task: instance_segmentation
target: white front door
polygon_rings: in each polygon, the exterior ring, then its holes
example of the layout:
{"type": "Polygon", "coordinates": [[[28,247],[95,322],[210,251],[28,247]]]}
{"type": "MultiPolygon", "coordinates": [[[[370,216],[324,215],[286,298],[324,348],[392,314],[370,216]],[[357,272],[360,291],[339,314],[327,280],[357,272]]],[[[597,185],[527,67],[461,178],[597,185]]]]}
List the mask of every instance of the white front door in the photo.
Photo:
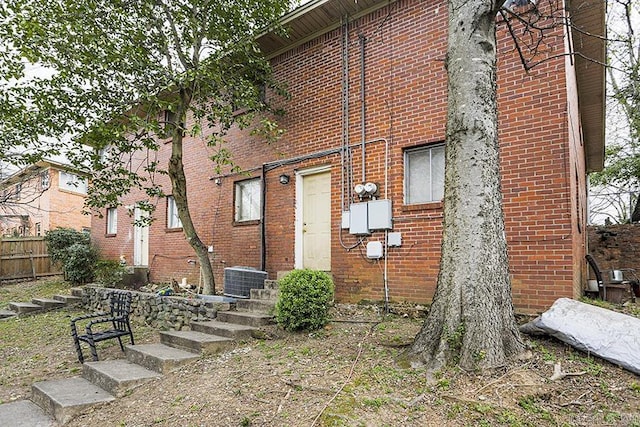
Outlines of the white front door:
{"type": "Polygon", "coordinates": [[[301,236],[298,240],[301,245],[301,265],[298,261],[298,268],[307,268],[315,270],[330,271],[331,267],[331,171],[324,171],[320,173],[315,173],[301,176],[302,182],[302,194],[298,199],[302,205],[298,207],[301,212],[301,222],[300,226],[301,236]]]}
{"type": "Polygon", "coordinates": [[[149,213],[146,211],[136,207],[134,211],[134,262],[134,266],[148,266],[149,250],[149,227],[136,225],[139,220],[148,217],[149,213]]]}

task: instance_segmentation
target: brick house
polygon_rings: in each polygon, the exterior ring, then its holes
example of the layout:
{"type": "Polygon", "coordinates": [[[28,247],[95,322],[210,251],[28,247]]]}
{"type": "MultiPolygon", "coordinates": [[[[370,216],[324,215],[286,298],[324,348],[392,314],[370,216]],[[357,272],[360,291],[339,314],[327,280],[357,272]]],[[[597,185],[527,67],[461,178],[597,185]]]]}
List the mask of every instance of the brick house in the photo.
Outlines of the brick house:
{"type": "MultiPolygon", "coordinates": [[[[269,145],[238,130],[229,134],[228,143],[243,174],[214,175],[206,147],[196,139],[186,138],[184,152],[191,213],[202,240],[210,247],[217,288],[221,288],[225,267],[246,266],[267,271],[271,279],[281,272],[305,267],[331,271],[339,301],[429,302],[434,292],[438,270],[441,235],[445,123],[447,95],[444,63],[447,35],[447,10],[445,1],[313,0],[282,18],[291,31],[287,40],[269,33],[258,39],[279,80],[286,83],[291,96],[280,124],[287,131],[279,142],[269,145]]],[[[582,58],[604,59],[604,43],[583,33],[604,34],[604,1],[583,0],[572,22],[583,30],[572,32],[561,25],[545,34],[546,60],[526,73],[504,24],[499,25],[498,92],[500,143],[506,225],[515,306],[524,312],[547,308],[558,297],[580,295],[586,280],[586,173],[603,166],[604,69],[582,58]],[[572,49],[579,51],[579,56],[563,55],[572,49]]],[[[131,264],[148,266],[152,282],[186,278],[197,284],[200,272],[193,252],[184,239],[171,197],[159,201],[155,221],[149,228],[132,227],[132,218],[140,214],[134,204],[144,196],[134,193],[121,208],[108,209],[103,218],[93,217],[92,237],[105,256],[116,259],[123,255],[131,264]]],[[[170,145],[163,145],[158,154],[160,161],[168,160],[170,145]]]]}
{"type": "Polygon", "coordinates": [[[79,231],[88,231],[91,226],[91,217],[82,213],[87,191],[88,180],[86,173],[80,172],[63,163],[52,160],[43,160],[19,170],[0,181],[0,189],[3,203],[0,203],[0,227],[4,236],[44,236],[45,232],[58,227],[63,227],[75,229],[79,231]]]}

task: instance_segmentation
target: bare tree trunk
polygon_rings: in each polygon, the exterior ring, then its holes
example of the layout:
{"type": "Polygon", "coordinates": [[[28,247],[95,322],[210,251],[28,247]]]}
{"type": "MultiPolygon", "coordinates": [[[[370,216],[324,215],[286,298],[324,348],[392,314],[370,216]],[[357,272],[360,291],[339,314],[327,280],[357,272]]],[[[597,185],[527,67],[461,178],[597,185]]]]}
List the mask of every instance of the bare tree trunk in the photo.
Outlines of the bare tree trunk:
{"type": "Polygon", "coordinates": [[[504,365],[508,358],[523,350],[513,311],[501,193],[497,129],[495,16],[501,2],[488,0],[449,0],[449,30],[447,60],[448,84],[448,110],[446,140],[445,185],[443,235],[440,269],[435,296],[426,321],[407,354],[412,364],[438,369],[447,364],[458,364],[465,369],[489,368],[504,365]]]}
{"type": "Polygon", "coordinates": [[[183,149],[184,123],[186,119],[186,112],[191,101],[191,93],[182,89],[180,95],[181,99],[180,106],[176,116],[178,123],[174,124],[172,135],[172,150],[168,168],[168,174],[171,180],[173,195],[186,239],[194,250],[199,261],[203,282],[203,294],[215,294],[215,281],[207,247],[201,240],[198,235],[193,224],[188,206],[186,177],[184,172],[183,157],[183,149]]]}

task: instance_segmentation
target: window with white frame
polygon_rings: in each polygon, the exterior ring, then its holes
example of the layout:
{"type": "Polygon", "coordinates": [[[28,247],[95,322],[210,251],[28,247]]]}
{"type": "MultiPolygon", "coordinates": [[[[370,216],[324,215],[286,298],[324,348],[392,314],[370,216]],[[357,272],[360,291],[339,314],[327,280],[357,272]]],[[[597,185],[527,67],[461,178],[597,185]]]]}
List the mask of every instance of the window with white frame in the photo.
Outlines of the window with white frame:
{"type": "Polygon", "coordinates": [[[107,209],[106,222],[106,234],[113,235],[117,234],[117,208],[113,207],[107,209]]]}
{"type": "Polygon", "coordinates": [[[87,193],[87,179],[70,172],[60,171],[59,178],[59,188],[61,189],[75,192],[85,194],[87,193]]]}
{"type": "Polygon", "coordinates": [[[256,220],[260,219],[261,198],[260,189],[260,179],[256,178],[237,182],[235,184],[235,221],[239,222],[256,220]]]}
{"type": "Polygon", "coordinates": [[[167,196],[167,229],[173,229],[182,228],[182,223],[179,217],[177,207],[175,200],[173,196],[167,196]]]}
{"type": "Polygon", "coordinates": [[[445,161],[444,148],[443,144],[429,146],[406,150],[405,155],[405,204],[413,204],[437,202],[442,200],[444,193],[444,165],[445,161]]]}

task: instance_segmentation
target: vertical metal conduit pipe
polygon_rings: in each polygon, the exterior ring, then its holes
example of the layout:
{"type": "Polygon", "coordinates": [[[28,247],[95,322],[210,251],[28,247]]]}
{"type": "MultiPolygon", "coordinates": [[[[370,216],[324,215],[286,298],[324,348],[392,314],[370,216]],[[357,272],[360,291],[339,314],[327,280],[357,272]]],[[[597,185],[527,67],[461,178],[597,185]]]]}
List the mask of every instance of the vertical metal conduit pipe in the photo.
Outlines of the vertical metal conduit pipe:
{"type": "Polygon", "coordinates": [[[360,41],[361,65],[361,103],[361,140],[362,162],[362,173],[361,182],[366,183],[365,160],[366,125],[366,97],[365,74],[365,53],[366,39],[364,35],[360,33],[359,37],[360,41]]]}

